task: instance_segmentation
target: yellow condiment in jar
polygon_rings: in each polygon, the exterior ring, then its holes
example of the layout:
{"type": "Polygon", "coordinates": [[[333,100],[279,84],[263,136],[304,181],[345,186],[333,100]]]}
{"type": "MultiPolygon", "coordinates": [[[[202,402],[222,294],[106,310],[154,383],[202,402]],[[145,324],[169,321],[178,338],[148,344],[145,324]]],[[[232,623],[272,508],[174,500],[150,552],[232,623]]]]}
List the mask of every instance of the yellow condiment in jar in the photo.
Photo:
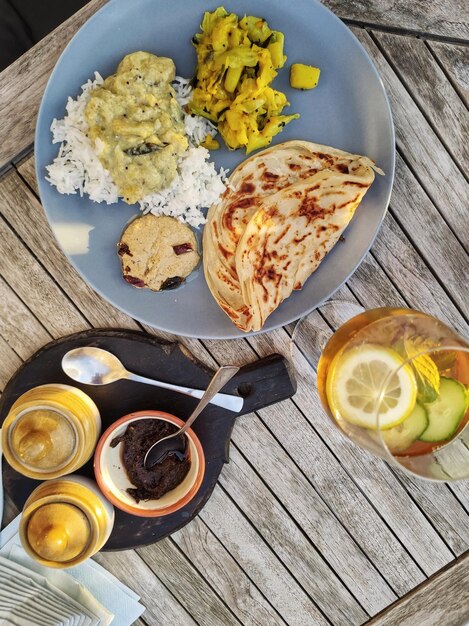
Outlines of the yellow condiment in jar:
{"type": "Polygon", "coordinates": [[[56,568],[67,568],[79,564],[100,550],[109,537],[114,523],[114,509],[101,493],[94,482],[81,476],[67,476],[67,477],[44,482],[33,491],[26,502],[23,511],[19,531],[21,543],[29,556],[43,565],[56,568]]]}
{"type": "Polygon", "coordinates": [[[36,387],[21,395],[12,406],[2,427],[2,445],[5,458],[15,470],[28,477],[41,480],[56,478],[75,471],[87,462],[93,453],[101,428],[101,419],[95,403],[82,391],[71,386],[59,384],[49,384],[36,387]]]}

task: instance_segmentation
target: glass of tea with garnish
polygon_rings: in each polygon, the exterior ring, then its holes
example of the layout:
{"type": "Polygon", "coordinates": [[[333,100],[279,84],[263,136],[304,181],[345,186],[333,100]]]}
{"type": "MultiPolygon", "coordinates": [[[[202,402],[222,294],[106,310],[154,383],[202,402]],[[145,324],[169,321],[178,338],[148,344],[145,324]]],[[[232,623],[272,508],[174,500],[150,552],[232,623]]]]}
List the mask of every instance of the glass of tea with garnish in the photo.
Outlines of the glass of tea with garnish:
{"type": "Polygon", "coordinates": [[[359,313],[344,323],[327,341],[317,364],[317,380],[319,396],[329,416],[340,430],[354,442],[414,475],[431,480],[450,481],[469,477],[469,342],[437,319],[423,312],[400,308],[381,308],[359,313]]]}

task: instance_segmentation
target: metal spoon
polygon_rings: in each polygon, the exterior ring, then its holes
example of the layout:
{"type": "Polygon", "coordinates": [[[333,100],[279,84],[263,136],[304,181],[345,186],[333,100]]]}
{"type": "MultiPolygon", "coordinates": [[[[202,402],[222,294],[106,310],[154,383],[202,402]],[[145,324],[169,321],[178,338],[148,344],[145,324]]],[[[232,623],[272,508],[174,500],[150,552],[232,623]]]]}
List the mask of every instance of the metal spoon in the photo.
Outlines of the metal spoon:
{"type": "MultiPolygon", "coordinates": [[[[78,382],[91,385],[105,385],[122,379],[126,379],[151,385],[177,392],[196,398],[204,397],[204,391],[151,379],[136,374],[128,371],[117,357],[109,351],[94,347],[88,346],[73,349],[66,353],[62,359],[62,369],[69,377],[78,382]]],[[[242,397],[224,394],[216,394],[210,399],[211,403],[234,412],[241,411],[244,401],[242,397]]]]}
{"type": "Polygon", "coordinates": [[[154,465],[165,458],[169,454],[174,453],[179,457],[182,449],[184,452],[186,441],[178,442],[173,439],[183,434],[191,425],[211,400],[220,389],[238,372],[239,368],[234,366],[223,366],[217,370],[200,401],[184,425],[178,431],[155,442],[148,450],[144,458],[144,466],[148,468],[154,465]]]}

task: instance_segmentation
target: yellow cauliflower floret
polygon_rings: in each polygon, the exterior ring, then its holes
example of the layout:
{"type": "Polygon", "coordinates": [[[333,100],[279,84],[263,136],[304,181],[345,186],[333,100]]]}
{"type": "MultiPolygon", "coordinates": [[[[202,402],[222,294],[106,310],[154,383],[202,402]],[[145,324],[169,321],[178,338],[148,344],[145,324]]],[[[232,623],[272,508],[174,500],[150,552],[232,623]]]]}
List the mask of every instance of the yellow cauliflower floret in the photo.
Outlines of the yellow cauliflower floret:
{"type": "Polygon", "coordinates": [[[230,150],[245,146],[248,152],[268,145],[274,136],[282,130],[284,126],[299,115],[281,116],[283,108],[289,104],[285,94],[271,88],[271,83],[286,60],[283,49],[284,38],[282,33],[270,29],[266,21],[257,16],[245,16],[239,20],[235,14],[229,14],[221,6],[212,13],[205,13],[200,31],[193,39],[198,61],[195,89],[188,107],[191,112],[201,115],[217,124],[219,132],[230,150]]]}

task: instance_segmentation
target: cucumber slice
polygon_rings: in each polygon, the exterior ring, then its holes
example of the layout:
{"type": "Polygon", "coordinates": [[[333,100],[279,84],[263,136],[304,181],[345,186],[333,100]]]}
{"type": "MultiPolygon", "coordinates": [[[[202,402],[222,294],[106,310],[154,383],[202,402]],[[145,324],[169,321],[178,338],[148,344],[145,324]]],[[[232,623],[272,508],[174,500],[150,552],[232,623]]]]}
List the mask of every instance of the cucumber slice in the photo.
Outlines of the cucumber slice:
{"type": "Polygon", "coordinates": [[[382,431],[382,437],[391,452],[395,454],[405,451],[419,438],[429,425],[429,421],[426,409],[421,405],[417,403],[409,416],[400,424],[392,428],[382,431]]]}
{"type": "Polygon", "coordinates": [[[429,420],[429,424],[425,431],[420,435],[419,439],[426,442],[436,442],[445,441],[451,438],[457,430],[465,414],[468,407],[468,397],[464,385],[454,379],[441,377],[440,383],[439,396],[435,401],[424,405],[427,411],[429,420]]]}

